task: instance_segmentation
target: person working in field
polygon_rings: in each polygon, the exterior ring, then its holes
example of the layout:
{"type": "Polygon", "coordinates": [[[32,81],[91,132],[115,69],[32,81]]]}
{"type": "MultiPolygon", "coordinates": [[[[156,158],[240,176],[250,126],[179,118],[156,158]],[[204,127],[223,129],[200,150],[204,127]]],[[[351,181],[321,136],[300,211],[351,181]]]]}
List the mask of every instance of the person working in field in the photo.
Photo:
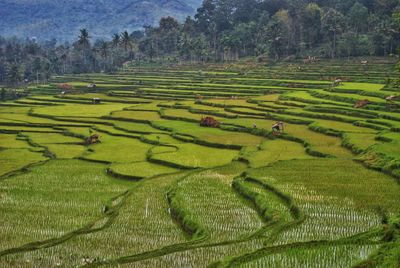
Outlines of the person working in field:
{"type": "Polygon", "coordinates": [[[284,128],[284,123],[281,121],[279,121],[272,125],[272,133],[274,134],[278,134],[282,132],[283,132],[284,128]]]}

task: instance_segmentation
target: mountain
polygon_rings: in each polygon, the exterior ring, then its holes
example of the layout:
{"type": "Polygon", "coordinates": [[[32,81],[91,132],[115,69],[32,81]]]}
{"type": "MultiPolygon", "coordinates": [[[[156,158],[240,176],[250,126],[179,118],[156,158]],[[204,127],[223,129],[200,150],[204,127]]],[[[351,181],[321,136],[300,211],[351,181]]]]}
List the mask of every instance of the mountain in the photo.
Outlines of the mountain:
{"type": "Polygon", "coordinates": [[[0,0],[0,36],[35,37],[41,40],[56,38],[59,41],[70,41],[76,38],[80,28],[87,28],[90,32],[93,39],[100,38],[109,38],[113,33],[120,32],[124,30],[133,31],[141,28],[145,25],[155,25],[162,16],[172,16],[182,21],[188,15],[193,15],[195,11],[201,4],[202,0],[0,0]]]}

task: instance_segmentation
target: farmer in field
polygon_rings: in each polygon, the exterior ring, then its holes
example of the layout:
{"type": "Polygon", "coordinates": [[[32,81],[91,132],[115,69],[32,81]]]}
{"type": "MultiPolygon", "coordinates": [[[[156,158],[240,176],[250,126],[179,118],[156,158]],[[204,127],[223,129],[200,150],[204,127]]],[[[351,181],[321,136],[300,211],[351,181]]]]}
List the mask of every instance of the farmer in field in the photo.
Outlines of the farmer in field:
{"type": "Polygon", "coordinates": [[[283,132],[284,127],[284,123],[281,121],[279,121],[272,125],[272,133],[274,134],[278,134],[282,132],[283,132]]]}

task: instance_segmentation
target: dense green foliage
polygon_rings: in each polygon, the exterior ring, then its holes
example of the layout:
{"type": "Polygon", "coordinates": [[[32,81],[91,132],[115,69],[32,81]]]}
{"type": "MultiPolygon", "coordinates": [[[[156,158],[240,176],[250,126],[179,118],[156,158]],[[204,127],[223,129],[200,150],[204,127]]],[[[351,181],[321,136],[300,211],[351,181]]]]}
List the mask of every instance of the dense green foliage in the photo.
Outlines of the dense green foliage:
{"type": "Polygon", "coordinates": [[[373,0],[319,1],[311,2],[304,0],[263,1],[251,0],[205,0],[193,18],[188,16],[182,24],[172,17],[163,17],[157,26],[145,26],[143,31],[115,33],[111,40],[95,38],[91,28],[81,29],[78,39],[72,38],[74,43],[61,45],[54,40],[47,42],[0,38],[0,83],[19,84],[24,81],[45,81],[53,74],[114,71],[128,61],[132,61],[139,65],[147,61],[192,62],[227,61],[249,56],[259,56],[260,62],[269,57],[273,59],[282,59],[305,58],[305,61],[312,62],[321,58],[328,58],[358,56],[384,56],[396,53],[400,40],[398,13],[399,9],[399,0],[373,0]]]}

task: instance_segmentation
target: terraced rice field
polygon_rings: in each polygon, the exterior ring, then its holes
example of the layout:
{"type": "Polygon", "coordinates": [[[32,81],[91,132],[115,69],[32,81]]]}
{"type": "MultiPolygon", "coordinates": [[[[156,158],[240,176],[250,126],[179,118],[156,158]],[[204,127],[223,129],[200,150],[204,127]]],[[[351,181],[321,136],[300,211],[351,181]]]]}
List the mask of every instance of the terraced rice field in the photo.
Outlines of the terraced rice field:
{"type": "Polygon", "coordinates": [[[358,61],[332,61],[311,64],[285,63],[265,66],[244,62],[195,66],[127,67],[114,74],[71,75],[53,78],[48,85],[29,87],[30,94],[27,98],[0,104],[0,267],[311,267],[400,267],[400,101],[386,103],[385,96],[400,95],[400,90],[384,82],[397,76],[392,59],[369,59],[369,66],[361,66],[358,61]],[[217,127],[200,126],[200,121],[209,115],[220,123],[217,127]],[[62,95],[57,87],[58,83],[69,83],[75,89],[62,95]],[[284,130],[273,134],[271,127],[276,121],[283,121],[284,130]],[[361,108],[353,108],[356,101],[368,99],[370,104],[361,108]],[[346,81],[335,88],[330,81],[339,76],[346,81]],[[101,142],[90,144],[86,139],[96,133],[101,142]],[[102,103],[92,104],[92,98],[100,98],[102,103]],[[96,83],[96,88],[87,88],[87,83],[96,83]]]}

